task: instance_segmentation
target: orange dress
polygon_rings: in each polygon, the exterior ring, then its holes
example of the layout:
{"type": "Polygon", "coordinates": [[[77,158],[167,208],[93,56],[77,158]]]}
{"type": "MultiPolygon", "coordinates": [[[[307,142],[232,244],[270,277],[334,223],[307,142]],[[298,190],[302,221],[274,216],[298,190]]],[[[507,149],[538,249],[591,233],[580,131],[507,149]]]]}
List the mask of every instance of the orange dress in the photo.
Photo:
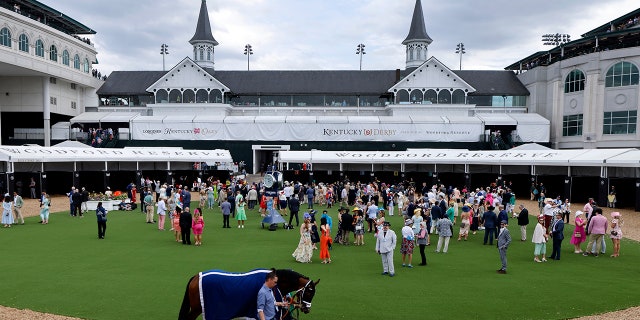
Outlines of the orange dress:
{"type": "Polygon", "coordinates": [[[325,225],[325,228],[321,230],[320,252],[319,255],[320,259],[324,260],[325,259],[330,259],[330,256],[328,248],[329,244],[332,240],[331,238],[330,229],[328,225],[325,225]]]}

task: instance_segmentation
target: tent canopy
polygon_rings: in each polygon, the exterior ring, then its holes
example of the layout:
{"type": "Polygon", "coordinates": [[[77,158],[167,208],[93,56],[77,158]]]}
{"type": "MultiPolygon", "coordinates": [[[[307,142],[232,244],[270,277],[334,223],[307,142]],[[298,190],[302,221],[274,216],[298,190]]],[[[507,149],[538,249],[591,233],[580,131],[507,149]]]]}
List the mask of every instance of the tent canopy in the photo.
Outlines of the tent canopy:
{"type": "Polygon", "coordinates": [[[180,148],[163,148],[159,149],[149,148],[126,148],[122,149],[108,148],[49,147],[29,146],[0,146],[0,161],[11,162],[15,163],[20,162],[40,163],[51,162],[205,162],[210,163],[219,162],[223,163],[234,162],[228,150],[187,150],[180,148]]]}
{"type": "Polygon", "coordinates": [[[461,149],[408,149],[404,151],[322,151],[318,150],[304,151],[279,151],[279,161],[285,163],[313,163],[360,164],[364,163],[407,164],[470,164],[485,165],[558,166],[568,167],[577,166],[586,166],[601,167],[606,165],[611,166],[618,164],[629,166],[640,163],[640,149],[598,149],[586,150],[582,149],[570,150],[536,149],[524,149],[472,151],[461,149]]]}

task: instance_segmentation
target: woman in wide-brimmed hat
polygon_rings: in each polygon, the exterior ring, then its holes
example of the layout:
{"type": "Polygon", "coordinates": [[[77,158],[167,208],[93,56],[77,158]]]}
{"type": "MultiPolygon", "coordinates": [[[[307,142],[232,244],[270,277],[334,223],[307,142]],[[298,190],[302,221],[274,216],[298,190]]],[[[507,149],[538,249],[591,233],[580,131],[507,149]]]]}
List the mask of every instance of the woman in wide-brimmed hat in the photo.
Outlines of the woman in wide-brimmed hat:
{"type": "Polygon", "coordinates": [[[618,257],[620,248],[620,241],[622,237],[622,232],[621,227],[623,223],[620,212],[611,212],[612,219],[610,224],[611,228],[610,237],[613,243],[613,253],[610,257],[618,257]]]}
{"type": "Polygon", "coordinates": [[[465,241],[467,241],[471,223],[470,219],[470,213],[471,209],[469,205],[465,204],[462,208],[462,212],[461,217],[459,234],[458,241],[460,241],[463,237],[465,241]]]}
{"type": "Polygon", "coordinates": [[[571,238],[570,243],[574,245],[574,253],[578,254],[582,252],[581,248],[581,244],[586,241],[586,237],[585,228],[587,221],[584,219],[582,211],[579,210],[575,212],[575,227],[571,238]]]}

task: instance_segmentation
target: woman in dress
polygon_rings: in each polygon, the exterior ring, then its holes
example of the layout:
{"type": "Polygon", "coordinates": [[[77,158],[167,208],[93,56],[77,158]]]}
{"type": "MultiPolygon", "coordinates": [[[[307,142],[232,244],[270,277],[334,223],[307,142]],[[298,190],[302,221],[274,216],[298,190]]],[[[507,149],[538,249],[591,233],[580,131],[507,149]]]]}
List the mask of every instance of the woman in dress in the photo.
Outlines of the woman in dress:
{"type": "Polygon", "coordinates": [[[414,210],[412,218],[411,216],[412,224],[412,229],[414,233],[414,235],[417,235],[420,231],[420,223],[424,221],[424,219],[422,216],[422,210],[421,208],[418,208],[414,209],[414,210]]]}
{"type": "Polygon", "coordinates": [[[243,198],[240,198],[239,201],[236,206],[236,218],[238,222],[238,228],[244,228],[245,222],[247,218],[245,211],[245,202],[243,198]]]}
{"type": "Polygon", "coordinates": [[[48,224],[49,215],[50,211],[50,197],[48,194],[44,194],[42,200],[41,208],[40,212],[41,222],[43,224],[48,224]]]}
{"type": "Polygon", "coordinates": [[[412,268],[412,257],[414,246],[414,232],[412,228],[413,220],[407,219],[404,226],[401,231],[403,237],[401,246],[402,262],[402,266],[405,267],[412,268]]]}
{"type": "Polygon", "coordinates": [[[569,242],[574,245],[574,253],[579,254],[584,252],[581,249],[581,244],[586,241],[586,236],[585,227],[587,222],[582,216],[583,212],[579,210],[575,212],[575,228],[573,232],[572,236],[569,242]]]}
{"type": "Polygon", "coordinates": [[[180,219],[180,215],[176,210],[175,205],[174,207],[174,211],[172,211],[172,229],[174,232],[176,242],[181,242],[181,236],[180,219]]]}
{"type": "Polygon", "coordinates": [[[213,205],[215,201],[214,192],[214,190],[212,186],[209,186],[207,189],[206,193],[207,195],[207,205],[208,209],[213,209],[213,205]]]}
{"type": "Polygon", "coordinates": [[[354,217],[355,230],[354,232],[355,238],[355,242],[353,243],[357,246],[360,245],[364,245],[364,221],[363,212],[360,210],[354,212],[355,216],[354,217]]]}
{"type": "Polygon", "coordinates": [[[199,194],[200,198],[199,199],[199,208],[204,208],[206,203],[206,190],[204,187],[200,189],[199,194]]]}
{"type": "Polygon", "coordinates": [[[470,220],[469,220],[471,208],[467,205],[462,206],[462,211],[460,225],[459,236],[457,240],[460,241],[463,237],[466,242],[468,240],[468,236],[470,228],[470,220]]]}
{"type": "Polygon", "coordinates": [[[544,224],[545,220],[543,215],[538,217],[538,223],[536,224],[534,232],[532,237],[532,241],[535,245],[534,254],[534,262],[546,262],[546,244],[548,237],[544,224]],[[542,255],[542,260],[540,260],[540,255],[542,255]]]}
{"type": "Polygon", "coordinates": [[[610,237],[613,243],[613,253],[610,257],[618,257],[620,249],[620,243],[622,236],[622,232],[621,228],[623,223],[623,221],[619,212],[612,212],[611,214],[612,218],[610,228],[611,226],[611,230],[610,237]]]}
{"type": "Polygon", "coordinates": [[[320,258],[323,264],[331,263],[330,255],[329,250],[329,246],[332,240],[331,238],[330,227],[327,220],[324,216],[321,219],[321,231],[320,254],[320,258]]]}
{"type": "Polygon", "coordinates": [[[204,221],[202,216],[202,212],[201,208],[196,208],[194,211],[194,216],[192,222],[192,229],[194,234],[195,246],[200,246],[201,244],[202,234],[204,226],[204,221]]]}
{"type": "Polygon", "coordinates": [[[406,216],[406,207],[405,209],[406,198],[403,193],[404,192],[398,192],[397,195],[397,201],[396,199],[399,214],[403,215],[403,217],[406,216]]]}
{"type": "Polygon", "coordinates": [[[12,227],[10,226],[14,223],[14,219],[12,209],[12,204],[11,197],[7,194],[4,198],[3,204],[2,223],[3,224],[5,228],[12,227]]]}
{"type": "Polygon", "coordinates": [[[300,227],[300,238],[299,243],[292,255],[296,261],[303,263],[310,263],[313,253],[313,246],[311,240],[311,218],[310,214],[306,213],[304,215],[304,221],[300,227]]]}

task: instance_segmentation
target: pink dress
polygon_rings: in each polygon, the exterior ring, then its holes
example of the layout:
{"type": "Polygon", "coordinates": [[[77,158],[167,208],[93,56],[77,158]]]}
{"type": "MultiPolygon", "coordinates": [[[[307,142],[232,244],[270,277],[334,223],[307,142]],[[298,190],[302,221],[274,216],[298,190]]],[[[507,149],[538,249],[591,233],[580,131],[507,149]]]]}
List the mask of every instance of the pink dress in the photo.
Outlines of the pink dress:
{"type": "Polygon", "coordinates": [[[193,221],[192,224],[192,228],[194,235],[201,235],[203,231],[204,226],[204,222],[202,218],[203,217],[198,217],[198,219],[193,221]]]}
{"type": "Polygon", "coordinates": [[[586,241],[586,235],[584,226],[577,226],[578,224],[582,225],[584,221],[581,217],[577,217],[576,220],[576,226],[573,233],[571,238],[570,243],[575,245],[580,244],[586,241]],[[580,233],[582,237],[576,237],[576,233],[580,233]]]}

